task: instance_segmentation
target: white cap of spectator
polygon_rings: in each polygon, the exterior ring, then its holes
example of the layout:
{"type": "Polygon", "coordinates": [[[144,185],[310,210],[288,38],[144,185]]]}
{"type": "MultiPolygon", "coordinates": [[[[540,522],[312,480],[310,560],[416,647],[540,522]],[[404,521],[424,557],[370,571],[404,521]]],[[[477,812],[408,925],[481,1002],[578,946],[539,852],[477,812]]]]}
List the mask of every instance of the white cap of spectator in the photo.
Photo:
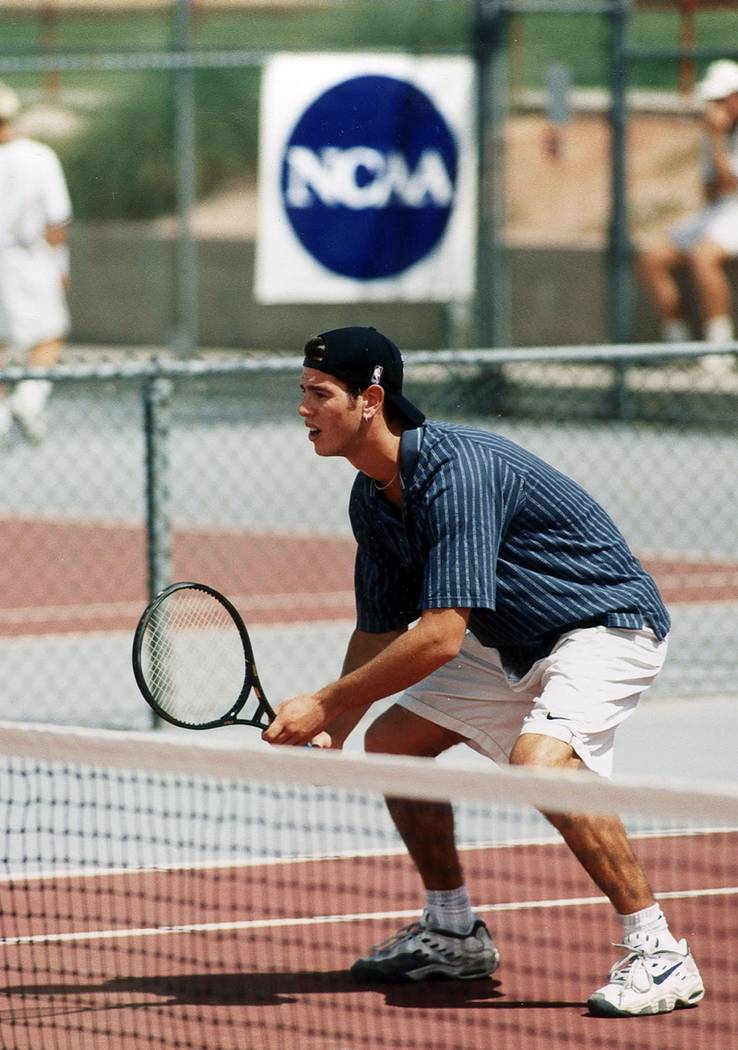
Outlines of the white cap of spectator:
{"type": "Polygon", "coordinates": [[[708,66],[705,77],[698,86],[698,94],[702,102],[709,102],[723,99],[734,93],[738,93],[738,63],[730,60],[725,59],[713,62],[708,66]]]}
{"type": "Polygon", "coordinates": [[[14,89],[4,83],[0,82],[0,121],[11,121],[16,117],[20,109],[20,100],[18,95],[14,89]]]}

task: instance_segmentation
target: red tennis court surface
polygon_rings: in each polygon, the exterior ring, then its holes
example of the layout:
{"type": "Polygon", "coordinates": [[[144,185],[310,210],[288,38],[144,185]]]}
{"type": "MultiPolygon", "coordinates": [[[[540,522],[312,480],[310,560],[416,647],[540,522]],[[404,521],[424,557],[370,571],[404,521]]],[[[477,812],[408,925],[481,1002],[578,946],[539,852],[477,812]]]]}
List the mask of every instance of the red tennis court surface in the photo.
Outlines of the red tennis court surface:
{"type": "Polygon", "coordinates": [[[734,1050],[738,1045],[736,866],[738,833],[640,838],[636,845],[677,934],[689,936],[708,991],[698,1008],[643,1019],[599,1019],[588,1016],[584,1002],[622,951],[608,944],[620,935],[619,924],[567,850],[557,843],[465,850],[467,881],[502,951],[502,968],[489,980],[357,987],[346,972],[358,954],[409,920],[386,910],[414,912],[420,899],[417,878],[404,854],[212,868],[5,881],[1,887],[5,938],[37,937],[35,943],[2,944],[4,1001],[0,1015],[3,1050],[131,1050],[135,1047],[210,1050],[394,1050],[401,1047],[428,1050],[575,1050],[734,1050]]]}
{"type": "MultiPolygon", "coordinates": [[[[8,635],[132,629],[147,599],[145,534],[142,528],[79,522],[49,522],[13,519],[0,522],[0,544],[15,555],[0,562],[0,634],[8,635]]],[[[250,623],[275,623],[352,618],[354,611],[352,587],[354,544],[350,538],[281,536],[272,534],[178,529],[173,537],[172,570],[173,579],[196,579],[220,588],[235,601],[250,623]]],[[[644,563],[654,575],[668,603],[738,601],[738,564],[734,562],[647,557],[644,563]]]]}

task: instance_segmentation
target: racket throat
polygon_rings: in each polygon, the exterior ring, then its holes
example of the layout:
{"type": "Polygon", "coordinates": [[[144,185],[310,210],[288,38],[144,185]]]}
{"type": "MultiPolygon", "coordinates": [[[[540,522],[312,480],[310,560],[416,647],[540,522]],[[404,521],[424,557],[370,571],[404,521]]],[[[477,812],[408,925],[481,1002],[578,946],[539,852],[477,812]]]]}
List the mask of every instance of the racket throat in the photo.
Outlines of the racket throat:
{"type": "Polygon", "coordinates": [[[274,715],[269,705],[258,689],[254,685],[254,691],[258,701],[258,705],[253,718],[255,724],[267,728],[272,722],[274,715]]]}

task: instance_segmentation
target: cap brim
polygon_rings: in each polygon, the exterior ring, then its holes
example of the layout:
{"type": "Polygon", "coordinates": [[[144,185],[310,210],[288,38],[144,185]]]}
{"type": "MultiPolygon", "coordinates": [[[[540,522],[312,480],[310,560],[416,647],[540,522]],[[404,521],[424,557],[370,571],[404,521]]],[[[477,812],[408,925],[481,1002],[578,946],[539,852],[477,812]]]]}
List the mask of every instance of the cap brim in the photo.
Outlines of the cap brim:
{"type": "Polygon", "coordinates": [[[401,413],[404,418],[414,426],[419,426],[425,422],[425,414],[401,394],[393,394],[385,392],[386,399],[390,401],[397,410],[401,413]]]}
{"type": "Polygon", "coordinates": [[[704,102],[718,101],[727,98],[731,95],[738,92],[738,80],[735,82],[728,82],[724,80],[711,82],[707,81],[698,87],[698,92],[700,99],[704,102]]]}

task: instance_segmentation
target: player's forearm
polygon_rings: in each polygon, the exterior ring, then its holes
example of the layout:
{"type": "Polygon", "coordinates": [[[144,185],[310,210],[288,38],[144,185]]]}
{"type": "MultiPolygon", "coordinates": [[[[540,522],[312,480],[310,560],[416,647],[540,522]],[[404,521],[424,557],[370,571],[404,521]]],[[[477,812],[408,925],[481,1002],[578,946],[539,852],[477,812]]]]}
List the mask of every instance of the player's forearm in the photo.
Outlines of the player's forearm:
{"type": "Polygon", "coordinates": [[[710,135],[711,153],[711,158],[713,170],[712,185],[716,196],[718,197],[734,192],[738,187],[738,176],[733,166],[733,162],[725,141],[724,134],[714,132],[710,135]]]}
{"type": "MultiPolygon", "coordinates": [[[[400,692],[426,677],[456,655],[463,640],[468,614],[461,610],[435,610],[425,615],[415,627],[397,636],[373,655],[371,659],[347,673],[315,694],[316,698],[334,720],[353,710],[363,712],[376,701],[400,692]]],[[[363,640],[358,640],[357,645],[365,644],[363,640]]]]}
{"type": "MultiPolygon", "coordinates": [[[[343,678],[372,660],[398,637],[405,632],[406,627],[395,631],[380,633],[371,633],[355,630],[349,641],[341,673],[343,678]]],[[[330,734],[335,748],[340,748],[371,705],[364,707],[356,707],[337,716],[326,726],[326,731],[330,734]]]]}
{"type": "MultiPolygon", "coordinates": [[[[275,718],[262,737],[269,743],[283,745],[303,744],[331,725],[346,726],[345,716],[354,710],[361,714],[377,700],[390,696],[423,679],[458,653],[464,638],[469,611],[461,608],[425,611],[418,625],[397,637],[364,664],[345,674],[337,681],[313,693],[297,695],[278,705],[275,718]]],[[[359,651],[372,644],[364,639],[355,639],[355,648],[349,652],[348,660],[358,659],[359,651]]]]}
{"type": "Polygon", "coordinates": [[[353,632],[349,641],[342,668],[341,675],[345,676],[365,665],[382,652],[398,638],[406,633],[407,628],[403,627],[393,631],[377,633],[371,633],[357,629],[353,632]]]}

